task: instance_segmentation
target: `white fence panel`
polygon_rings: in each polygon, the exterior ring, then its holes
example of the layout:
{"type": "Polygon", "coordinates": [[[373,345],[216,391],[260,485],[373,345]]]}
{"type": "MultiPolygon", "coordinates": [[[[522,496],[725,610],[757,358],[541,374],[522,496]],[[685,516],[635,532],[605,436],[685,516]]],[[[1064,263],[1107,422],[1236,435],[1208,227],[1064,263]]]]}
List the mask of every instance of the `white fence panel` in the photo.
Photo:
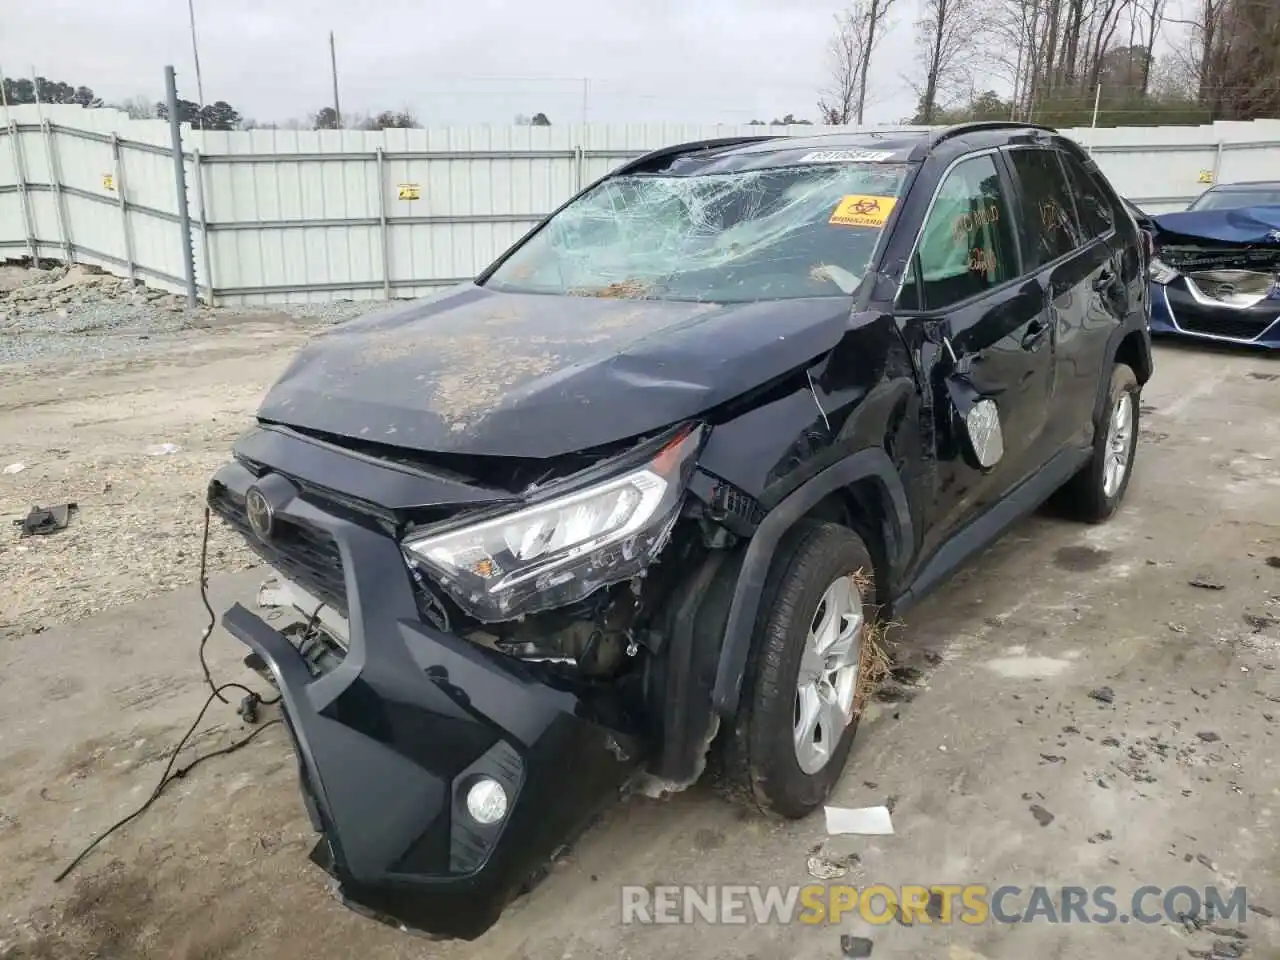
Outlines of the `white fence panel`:
{"type": "MultiPolygon", "coordinates": [[[[718,137],[818,135],[843,128],[637,124],[547,127],[476,127],[381,131],[278,131],[218,132],[183,130],[195,274],[202,297],[232,304],[420,296],[437,286],[471,278],[575,192],[632,157],[664,145],[718,137]]],[[[130,121],[122,112],[56,105],[11,107],[0,128],[0,256],[17,256],[72,257],[174,292],[186,289],[169,126],[163,121],[130,121]]],[[[1064,130],[1087,147],[1121,193],[1153,213],[1181,209],[1211,182],[1280,178],[1280,120],[1198,126],[1064,130]]]]}

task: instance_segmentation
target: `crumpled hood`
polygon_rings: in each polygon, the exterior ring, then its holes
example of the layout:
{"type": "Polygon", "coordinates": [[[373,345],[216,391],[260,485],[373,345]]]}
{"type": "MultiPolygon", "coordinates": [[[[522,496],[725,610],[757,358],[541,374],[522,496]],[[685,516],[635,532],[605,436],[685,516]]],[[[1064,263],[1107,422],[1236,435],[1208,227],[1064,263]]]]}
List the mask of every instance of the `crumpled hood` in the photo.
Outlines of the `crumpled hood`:
{"type": "Polygon", "coordinates": [[[834,347],[848,327],[852,299],[837,297],[722,305],[702,303],[503,293],[469,284],[344,323],[317,337],[300,352],[263,401],[257,416],[262,420],[420,451],[524,457],[552,457],[632,437],[702,413],[802,364],[834,347]]]}
{"type": "Polygon", "coordinates": [[[1152,219],[1157,229],[1157,235],[1164,233],[1176,235],[1186,240],[1201,239],[1223,243],[1275,245],[1280,249],[1280,205],[1213,210],[1176,212],[1157,216],[1152,219]]]}

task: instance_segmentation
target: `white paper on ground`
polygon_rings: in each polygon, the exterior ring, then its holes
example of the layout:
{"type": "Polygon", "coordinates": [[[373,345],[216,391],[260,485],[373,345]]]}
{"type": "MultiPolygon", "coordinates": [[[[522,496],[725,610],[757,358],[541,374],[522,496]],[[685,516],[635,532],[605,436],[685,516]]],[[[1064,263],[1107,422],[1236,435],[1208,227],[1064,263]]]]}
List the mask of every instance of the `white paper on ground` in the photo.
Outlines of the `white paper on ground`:
{"type": "Polygon", "coordinates": [[[844,808],[828,806],[824,808],[827,833],[833,834],[892,835],[894,832],[889,811],[886,806],[880,806],[861,808],[844,808]]]}

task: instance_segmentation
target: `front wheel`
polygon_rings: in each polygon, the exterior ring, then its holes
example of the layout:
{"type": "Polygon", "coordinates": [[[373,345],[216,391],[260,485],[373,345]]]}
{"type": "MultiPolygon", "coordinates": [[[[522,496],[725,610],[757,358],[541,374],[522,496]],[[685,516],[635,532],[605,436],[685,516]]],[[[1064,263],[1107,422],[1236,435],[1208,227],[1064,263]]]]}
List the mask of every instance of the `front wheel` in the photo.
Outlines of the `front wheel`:
{"type": "Polygon", "coordinates": [[[853,531],[833,523],[805,521],[781,542],[765,585],[739,712],[724,747],[722,779],[733,793],[766,811],[790,818],[803,817],[822,804],[841,775],[857,729],[861,670],[869,629],[876,617],[873,561],[865,544],[853,531]]]}
{"type": "Polygon", "coordinates": [[[1119,363],[1113,368],[1108,397],[1102,419],[1095,432],[1093,453],[1090,461],[1061,491],[1062,502],[1073,515],[1082,520],[1094,523],[1106,521],[1115,513],[1123,499],[1131,478],[1138,440],[1140,386],[1132,368],[1119,363]]]}

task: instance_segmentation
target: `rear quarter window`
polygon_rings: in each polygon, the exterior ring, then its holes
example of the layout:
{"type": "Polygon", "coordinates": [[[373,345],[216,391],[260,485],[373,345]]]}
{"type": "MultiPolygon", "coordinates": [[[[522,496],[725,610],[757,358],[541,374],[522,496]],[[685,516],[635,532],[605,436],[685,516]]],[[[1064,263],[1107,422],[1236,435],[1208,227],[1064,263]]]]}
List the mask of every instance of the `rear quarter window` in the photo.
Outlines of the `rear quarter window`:
{"type": "Polygon", "coordinates": [[[1088,240],[1104,236],[1115,228],[1115,213],[1106,189],[1099,180],[1100,175],[1087,169],[1076,157],[1060,151],[1059,155],[1067,173],[1069,183],[1074,195],[1076,209],[1082,230],[1088,240]]]}
{"type": "Polygon", "coordinates": [[[1044,265],[1079,248],[1086,242],[1085,232],[1077,219],[1071,188],[1058,157],[1059,151],[1048,148],[1017,148],[1008,151],[1007,156],[1018,180],[1029,247],[1029,267],[1044,265]]]}

